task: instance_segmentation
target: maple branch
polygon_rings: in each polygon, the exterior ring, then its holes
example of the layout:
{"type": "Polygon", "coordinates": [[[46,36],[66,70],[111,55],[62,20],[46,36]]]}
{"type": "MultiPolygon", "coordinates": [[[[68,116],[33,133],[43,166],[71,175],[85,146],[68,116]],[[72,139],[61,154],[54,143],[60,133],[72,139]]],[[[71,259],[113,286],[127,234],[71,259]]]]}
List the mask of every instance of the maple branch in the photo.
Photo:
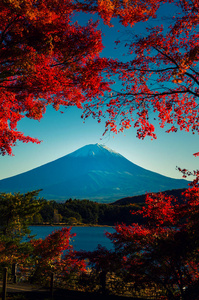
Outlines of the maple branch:
{"type": "Polygon", "coordinates": [[[188,89],[188,91],[189,93],[195,95],[193,96],[199,97],[199,94],[188,89]]]}
{"type": "Polygon", "coordinates": [[[149,72],[149,73],[151,72],[156,73],[168,71],[178,69],[177,67],[168,67],[170,68],[158,69],[139,69],[137,68],[133,69],[129,68],[128,71],[136,71],[145,72],[149,72]]]}
{"type": "MultiPolygon", "coordinates": [[[[164,56],[165,56],[176,65],[176,68],[173,69],[179,69],[179,67],[177,63],[174,59],[164,52],[159,49],[155,47],[154,47],[156,50],[164,56]]],[[[199,85],[199,81],[191,74],[187,72],[184,73],[191,78],[199,85]]],[[[198,75],[199,75],[198,71],[197,73],[193,68],[192,71],[196,73],[198,75]]],[[[169,68],[167,69],[171,69],[173,68],[169,68]]],[[[158,69],[157,72],[159,72],[158,69]]],[[[166,69],[165,70],[166,72],[166,69]]]]}
{"type": "MultiPolygon", "coordinates": [[[[117,94],[113,97],[121,96],[121,95],[124,96],[140,96],[142,95],[148,97],[146,98],[151,98],[159,96],[169,95],[174,94],[180,94],[189,93],[193,94],[194,92],[190,91],[192,90],[187,89],[182,91],[178,91],[174,90],[168,92],[156,93],[146,93],[142,92],[138,93],[133,93],[129,92],[129,93],[116,92],[117,94]]],[[[196,94],[196,93],[194,94],[198,96],[199,96],[199,95],[196,94]]],[[[112,97],[114,96],[110,96],[112,97]]]]}
{"type": "Polygon", "coordinates": [[[184,73],[191,78],[199,85],[199,81],[191,74],[187,72],[184,73]]]}
{"type": "Polygon", "coordinates": [[[195,71],[194,69],[190,68],[191,71],[195,73],[195,74],[199,76],[199,72],[195,71]]]}
{"type": "Polygon", "coordinates": [[[179,67],[177,63],[174,59],[164,52],[157,48],[158,47],[153,46],[153,47],[156,51],[160,53],[164,56],[165,56],[172,62],[177,66],[178,69],[179,67]]]}

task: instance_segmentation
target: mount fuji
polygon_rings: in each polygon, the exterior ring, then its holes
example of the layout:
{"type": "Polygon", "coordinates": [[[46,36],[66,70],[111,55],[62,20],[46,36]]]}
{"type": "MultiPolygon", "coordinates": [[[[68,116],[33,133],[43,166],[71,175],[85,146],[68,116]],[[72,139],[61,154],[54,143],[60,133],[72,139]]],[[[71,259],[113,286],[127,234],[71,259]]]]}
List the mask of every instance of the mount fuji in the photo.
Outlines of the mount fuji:
{"type": "Polygon", "coordinates": [[[188,181],[181,179],[173,179],[145,169],[131,162],[118,153],[101,144],[89,144],[67,155],[56,160],[26,172],[6,179],[0,180],[0,192],[20,192],[24,193],[33,190],[42,189],[39,195],[49,200],[53,199],[57,201],[63,201],[70,198],[83,199],[88,199],[100,202],[109,203],[124,197],[139,195],[149,192],[157,192],[174,189],[178,189],[187,187],[188,181]]]}

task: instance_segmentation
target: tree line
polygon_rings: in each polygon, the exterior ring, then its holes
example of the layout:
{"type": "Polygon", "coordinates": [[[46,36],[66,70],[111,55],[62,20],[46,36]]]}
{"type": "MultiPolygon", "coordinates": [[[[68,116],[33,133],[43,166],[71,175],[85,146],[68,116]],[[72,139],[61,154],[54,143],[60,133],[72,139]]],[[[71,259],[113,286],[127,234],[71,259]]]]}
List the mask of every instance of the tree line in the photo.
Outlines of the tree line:
{"type": "Polygon", "coordinates": [[[103,204],[95,202],[88,200],[69,199],[62,203],[58,203],[53,200],[49,201],[45,200],[42,200],[42,206],[39,212],[34,215],[31,221],[31,225],[48,224],[58,224],[62,223],[69,225],[79,225],[83,224],[100,225],[108,225],[112,226],[119,222],[129,224],[133,222],[141,222],[142,218],[138,216],[133,216],[130,211],[135,211],[139,208],[141,204],[130,205],[132,204],[123,205],[103,204]]]}
{"type": "MultiPolygon", "coordinates": [[[[62,224],[71,226],[78,225],[105,225],[112,226],[123,223],[129,225],[133,223],[137,223],[141,224],[144,222],[143,217],[135,213],[144,206],[146,195],[142,195],[121,199],[109,204],[100,203],[89,200],[69,199],[64,202],[57,202],[54,200],[48,200],[41,198],[37,199],[36,195],[39,195],[39,190],[26,193],[26,194],[15,193],[15,195],[3,193],[0,194],[0,207],[1,217],[0,224],[7,224],[8,226],[12,226],[14,222],[16,228],[22,226],[20,219],[27,224],[32,225],[41,225],[62,224]]],[[[181,194],[186,190],[184,189],[165,191],[165,194],[169,196],[176,196],[181,203],[183,198],[181,194]]]]}
{"type": "MultiPolygon", "coordinates": [[[[143,221],[143,217],[133,214],[132,216],[132,212],[135,212],[143,206],[144,206],[146,195],[138,195],[140,196],[135,196],[121,199],[112,203],[108,204],[100,203],[89,200],[69,199],[64,202],[60,203],[53,200],[42,200],[42,206],[39,212],[35,214],[31,221],[31,225],[48,224],[58,224],[62,223],[70,225],[79,225],[83,224],[88,225],[88,224],[95,225],[106,225],[113,226],[117,223],[124,223],[128,225],[132,223],[137,223],[141,224],[143,221]]],[[[182,192],[186,189],[178,189],[176,190],[169,190],[164,192],[168,195],[172,195],[176,197],[182,202],[182,192]]]]}

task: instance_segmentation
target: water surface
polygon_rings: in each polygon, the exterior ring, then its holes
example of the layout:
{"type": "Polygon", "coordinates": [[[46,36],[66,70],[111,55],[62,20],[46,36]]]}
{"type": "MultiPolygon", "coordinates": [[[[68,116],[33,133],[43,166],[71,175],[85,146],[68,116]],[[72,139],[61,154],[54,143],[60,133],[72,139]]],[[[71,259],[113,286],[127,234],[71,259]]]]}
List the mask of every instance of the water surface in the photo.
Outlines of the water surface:
{"type": "MultiPolygon", "coordinates": [[[[111,227],[92,227],[79,226],[75,227],[72,227],[71,232],[72,233],[76,233],[76,236],[72,239],[71,243],[73,246],[75,251],[76,250],[82,250],[91,251],[95,250],[99,243],[100,244],[108,249],[112,249],[112,244],[109,239],[105,236],[105,232],[109,232],[112,233],[116,230],[115,229],[111,227]]],[[[31,234],[36,235],[36,238],[40,238],[44,239],[46,237],[54,231],[62,228],[64,226],[30,226],[31,232],[31,234]]]]}

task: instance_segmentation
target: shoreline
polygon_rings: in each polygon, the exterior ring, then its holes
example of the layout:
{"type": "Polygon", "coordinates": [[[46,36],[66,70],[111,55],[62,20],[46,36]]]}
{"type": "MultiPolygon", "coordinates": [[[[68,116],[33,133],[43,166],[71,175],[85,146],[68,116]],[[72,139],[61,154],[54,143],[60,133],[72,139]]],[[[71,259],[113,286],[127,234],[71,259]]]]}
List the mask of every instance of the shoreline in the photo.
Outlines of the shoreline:
{"type": "Polygon", "coordinates": [[[64,223],[60,223],[56,224],[34,224],[32,225],[32,224],[28,226],[32,226],[38,227],[36,226],[45,226],[43,227],[47,226],[56,227],[56,226],[69,227],[113,227],[116,225],[106,225],[90,224],[81,224],[71,225],[64,223]]]}

